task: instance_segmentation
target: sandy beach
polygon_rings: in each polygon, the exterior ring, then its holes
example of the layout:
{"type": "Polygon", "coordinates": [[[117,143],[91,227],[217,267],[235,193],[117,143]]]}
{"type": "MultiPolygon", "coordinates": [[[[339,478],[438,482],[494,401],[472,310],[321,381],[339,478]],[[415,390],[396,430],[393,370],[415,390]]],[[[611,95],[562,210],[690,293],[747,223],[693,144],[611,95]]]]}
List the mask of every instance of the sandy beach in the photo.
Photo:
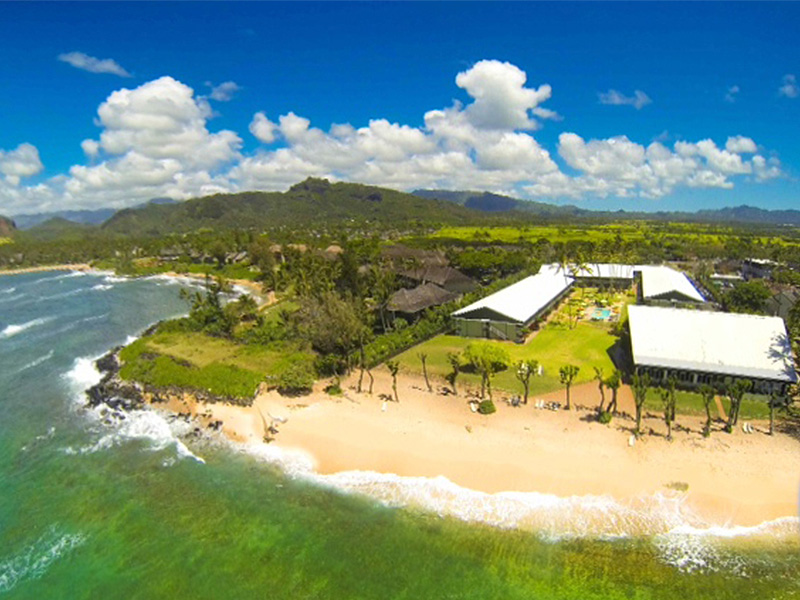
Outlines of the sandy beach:
{"type": "MultiPolygon", "coordinates": [[[[766,435],[768,423],[754,422],[756,433],[722,433],[720,423],[710,439],[701,437],[702,418],[679,416],[673,442],[666,441],[664,423],[654,414],[644,420],[644,429],[654,431],[631,444],[632,420],[616,417],[609,427],[595,422],[590,407],[596,405],[596,386],[589,384],[573,388],[574,411],[535,409],[533,403],[515,408],[501,401],[496,414],[485,416],[470,411],[467,396],[442,395],[443,382],[436,382],[433,393],[428,392],[422,379],[407,375],[398,378],[399,403],[385,400],[391,391],[391,376],[377,368],[373,395],[355,392],[356,375],[344,381],[345,396],[332,397],[319,390],[307,396],[286,399],[273,390],[259,395],[251,408],[215,404],[203,405],[191,400],[171,399],[167,409],[202,416],[204,421],[223,420],[222,431],[235,442],[260,443],[265,435],[262,416],[277,429],[272,445],[305,452],[313,458],[317,473],[330,474],[346,471],[368,471],[412,477],[445,477],[461,487],[488,493],[515,491],[547,493],[559,496],[608,495],[622,502],[633,502],[638,498],[685,489],[687,503],[694,512],[711,523],[750,526],[782,517],[796,516],[800,475],[800,441],[785,434],[766,435]]],[[[630,414],[634,411],[628,388],[620,389],[620,409],[630,414]]],[[[563,401],[563,391],[536,397],[536,399],[563,401]]]]}

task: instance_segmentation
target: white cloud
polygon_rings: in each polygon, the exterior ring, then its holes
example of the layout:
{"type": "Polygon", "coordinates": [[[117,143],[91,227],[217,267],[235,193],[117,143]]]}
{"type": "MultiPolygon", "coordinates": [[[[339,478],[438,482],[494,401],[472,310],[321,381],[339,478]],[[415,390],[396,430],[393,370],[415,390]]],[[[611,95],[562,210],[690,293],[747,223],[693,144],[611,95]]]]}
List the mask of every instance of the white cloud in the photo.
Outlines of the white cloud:
{"type": "Polygon", "coordinates": [[[798,87],[796,76],[793,74],[788,74],[783,77],[781,86],[779,89],[779,95],[789,98],[797,98],[800,94],[800,87],[798,87]]]}
{"type": "Polygon", "coordinates": [[[212,89],[211,90],[209,97],[213,100],[221,102],[226,102],[231,100],[236,92],[242,88],[239,85],[232,81],[228,81],[215,86],[209,82],[205,84],[212,89]]]}
{"type": "MultiPolygon", "coordinates": [[[[526,73],[511,63],[494,60],[484,60],[477,63],[471,68],[457,75],[455,83],[466,91],[475,101],[464,111],[468,121],[476,127],[490,129],[534,129],[538,126],[535,120],[531,119],[528,112],[535,109],[543,102],[551,97],[552,90],[548,84],[541,85],[538,89],[524,88],[527,78],[526,73]]],[[[550,115],[551,111],[545,112],[540,110],[540,115],[545,114],[550,115]]]]}
{"type": "Polygon", "coordinates": [[[263,143],[271,143],[275,141],[276,135],[277,125],[268,119],[264,112],[259,112],[254,115],[249,127],[249,130],[253,136],[263,143]]]}
{"type": "Polygon", "coordinates": [[[638,110],[653,102],[645,93],[639,90],[634,90],[634,95],[629,97],[614,89],[611,89],[607,92],[602,92],[598,93],[599,103],[609,105],[629,105],[638,110]]]}
{"type": "Polygon", "coordinates": [[[104,73],[117,75],[123,77],[132,77],[129,72],[112,59],[100,59],[93,57],[81,52],[71,52],[67,53],[63,53],[58,56],[58,60],[66,63],[76,68],[93,73],[104,73]]]}
{"type": "Polygon", "coordinates": [[[779,160],[763,158],[751,137],[730,136],[721,148],[713,140],[681,141],[669,146],[664,136],[646,146],[623,136],[587,140],[573,132],[560,133],[555,156],[531,134],[545,118],[558,118],[555,112],[541,106],[553,93],[548,85],[526,88],[527,75],[512,64],[484,60],[455,77],[471,99],[425,112],[422,126],[412,126],[377,118],[360,127],[347,123],[333,124],[326,130],[313,126],[310,120],[291,111],[270,121],[265,112],[255,112],[248,129],[265,146],[244,157],[240,152],[242,141],[233,131],[210,132],[206,124],[211,115],[206,98],[172,77],[163,77],[134,88],[115,91],[98,107],[96,123],[101,129],[97,138],[80,142],[89,164],[73,166],[68,173],[31,187],[20,185],[20,178],[42,170],[35,148],[4,153],[0,157],[27,156],[28,171],[8,167],[0,184],[0,205],[7,214],[61,208],[124,207],[163,195],[179,199],[226,191],[281,190],[311,175],[407,190],[418,188],[478,189],[526,197],[568,197],[577,199],[591,196],[660,197],[681,186],[731,188],[739,177],[758,183],[782,175],[779,160]]]}
{"type": "Polygon", "coordinates": [[[757,151],[757,147],[754,141],[750,138],[739,135],[740,136],[729,137],[726,142],[725,149],[729,152],[740,154],[745,153],[754,153],[757,151]]]}
{"type": "Polygon", "coordinates": [[[724,98],[725,102],[734,103],[737,97],[740,92],[740,88],[738,85],[734,85],[727,88],[724,98]]]}
{"type": "Polygon", "coordinates": [[[22,178],[29,177],[37,174],[42,171],[43,167],[37,148],[29,143],[22,143],[16,149],[9,151],[0,150],[0,172],[5,176],[5,180],[10,184],[14,186],[18,186],[22,178]]]}

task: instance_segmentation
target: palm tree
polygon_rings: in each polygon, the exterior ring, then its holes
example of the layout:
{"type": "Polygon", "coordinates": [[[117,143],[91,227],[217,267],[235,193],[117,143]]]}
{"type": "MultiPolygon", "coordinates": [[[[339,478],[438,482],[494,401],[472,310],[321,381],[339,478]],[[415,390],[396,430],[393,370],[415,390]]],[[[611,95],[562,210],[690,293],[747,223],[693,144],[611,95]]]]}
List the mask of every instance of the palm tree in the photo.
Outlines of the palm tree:
{"type": "Polygon", "coordinates": [[[429,392],[433,392],[432,387],[429,381],[427,370],[426,363],[428,357],[427,353],[420,352],[416,354],[420,358],[422,365],[423,373],[426,386],[429,392]]]}
{"type": "Polygon", "coordinates": [[[622,382],[622,374],[619,370],[615,369],[611,375],[606,379],[605,384],[606,387],[612,391],[612,398],[607,411],[609,413],[614,414],[617,407],[617,394],[622,382]]]}
{"type": "Polygon", "coordinates": [[[730,401],[730,408],[728,421],[725,428],[728,433],[731,433],[738,422],[738,418],[741,404],[744,394],[749,391],[753,386],[752,381],[739,379],[735,381],[728,387],[727,394],[730,401]]]}
{"type": "Polygon", "coordinates": [[[461,357],[460,353],[454,352],[449,352],[447,355],[447,359],[452,369],[451,373],[448,376],[448,381],[452,386],[454,395],[457,395],[456,381],[460,372],[461,362],[461,357]]]}
{"type": "Polygon", "coordinates": [[[399,362],[394,360],[387,360],[385,364],[387,368],[390,372],[392,377],[392,388],[395,401],[399,403],[399,399],[397,389],[397,377],[399,370],[399,362]]]}
{"type": "Polygon", "coordinates": [[[699,392],[702,398],[706,412],[707,420],[702,432],[704,437],[709,437],[711,433],[711,425],[712,421],[711,412],[711,405],[714,401],[716,393],[713,387],[707,384],[704,384],[699,387],[699,392]]]}
{"type": "Polygon", "coordinates": [[[601,399],[600,404],[598,408],[598,414],[602,413],[605,401],[604,391],[605,385],[605,381],[603,377],[603,367],[594,367],[595,375],[595,379],[598,383],[598,387],[600,394],[601,399]]]}
{"type": "Polygon", "coordinates": [[[570,397],[570,388],[580,369],[577,365],[565,365],[559,369],[560,376],[560,382],[566,387],[566,403],[565,410],[571,410],[570,397]]]}
{"type": "Polygon", "coordinates": [[[642,375],[635,374],[633,378],[633,389],[636,412],[636,427],[635,432],[637,436],[641,435],[641,425],[642,411],[651,381],[650,375],[646,373],[642,375]]]}
{"type": "Polygon", "coordinates": [[[530,377],[538,370],[539,364],[537,360],[533,359],[528,359],[530,360],[519,361],[516,366],[516,378],[522,383],[524,390],[524,395],[523,404],[528,404],[530,377]]]}

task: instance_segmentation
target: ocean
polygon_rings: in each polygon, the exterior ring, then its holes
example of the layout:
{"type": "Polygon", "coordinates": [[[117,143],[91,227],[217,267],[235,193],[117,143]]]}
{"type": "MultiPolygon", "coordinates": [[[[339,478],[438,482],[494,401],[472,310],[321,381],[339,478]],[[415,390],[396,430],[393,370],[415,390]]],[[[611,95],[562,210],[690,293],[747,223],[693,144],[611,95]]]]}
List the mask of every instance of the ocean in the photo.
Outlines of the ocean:
{"type": "Polygon", "coordinates": [[[273,446],[238,446],[165,414],[147,410],[118,415],[86,406],[84,390],[99,379],[93,360],[158,321],[187,311],[177,292],[186,282],[159,277],[131,280],[100,273],[50,272],[0,277],[0,598],[273,598],[502,598],[573,599],[656,598],[800,598],[800,546],[797,519],[790,517],[751,528],[705,527],[692,520],[673,496],[653,499],[641,507],[619,507],[611,498],[585,497],[560,498],[542,494],[481,494],[460,488],[443,479],[408,478],[357,472],[317,476],[303,457],[282,452],[273,446]]]}

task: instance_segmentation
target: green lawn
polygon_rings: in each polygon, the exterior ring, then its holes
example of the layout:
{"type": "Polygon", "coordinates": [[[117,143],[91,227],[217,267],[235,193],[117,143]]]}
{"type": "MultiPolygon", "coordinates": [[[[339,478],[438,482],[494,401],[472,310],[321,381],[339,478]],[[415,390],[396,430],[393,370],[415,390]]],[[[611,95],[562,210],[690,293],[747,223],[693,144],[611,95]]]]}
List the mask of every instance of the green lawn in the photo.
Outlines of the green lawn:
{"type": "Polygon", "coordinates": [[[240,344],[227,340],[192,332],[166,332],[138,340],[123,350],[121,356],[123,363],[121,375],[124,379],[134,380],[158,386],[175,386],[205,390],[217,395],[246,400],[252,397],[258,385],[268,377],[277,377],[297,361],[313,361],[313,356],[309,353],[300,351],[287,345],[266,347],[240,344]]]}
{"type": "MultiPolygon", "coordinates": [[[[768,396],[752,394],[746,394],[742,402],[739,415],[740,420],[757,419],[769,419],[768,396]]],[[[705,416],[706,412],[701,395],[696,392],[677,390],[676,395],[676,413],[705,416]]],[[[645,404],[645,410],[650,412],[661,413],[664,409],[657,389],[650,389],[645,404]]],[[[722,401],[723,407],[727,414],[730,408],[730,401],[723,396],[722,401]]],[[[715,403],[711,409],[712,418],[717,418],[718,413],[715,403]]]]}
{"type": "MultiPolygon", "coordinates": [[[[607,376],[615,368],[607,352],[618,339],[609,333],[608,325],[582,322],[572,329],[550,325],[541,330],[528,344],[523,345],[510,342],[492,341],[487,343],[500,345],[507,350],[512,362],[525,359],[537,359],[543,367],[543,376],[531,378],[531,394],[550,392],[560,388],[559,368],[567,364],[575,364],[581,368],[575,383],[580,383],[593,380],[595,366],[602,367],[607,376]]],[[[428,353],[427,363],[429,373],[440,380],[451,370],[446,356],[448,352],[462,352],[469,343],[481,340],[445,335],[439,335],[397,356],[402,368],[407,372],[422,373],[422,368],[418,353],[428,353]]],[[[496,389],[517,393],[521,392],[522,386],[516,378],[513,369],[510,368],[497,374],[493,384],[496,389]]],[[[458,383],[463,387],[466,383],[474,388],[480,386],[480,378],[477,374],[461,373],[458,383]]]]}

